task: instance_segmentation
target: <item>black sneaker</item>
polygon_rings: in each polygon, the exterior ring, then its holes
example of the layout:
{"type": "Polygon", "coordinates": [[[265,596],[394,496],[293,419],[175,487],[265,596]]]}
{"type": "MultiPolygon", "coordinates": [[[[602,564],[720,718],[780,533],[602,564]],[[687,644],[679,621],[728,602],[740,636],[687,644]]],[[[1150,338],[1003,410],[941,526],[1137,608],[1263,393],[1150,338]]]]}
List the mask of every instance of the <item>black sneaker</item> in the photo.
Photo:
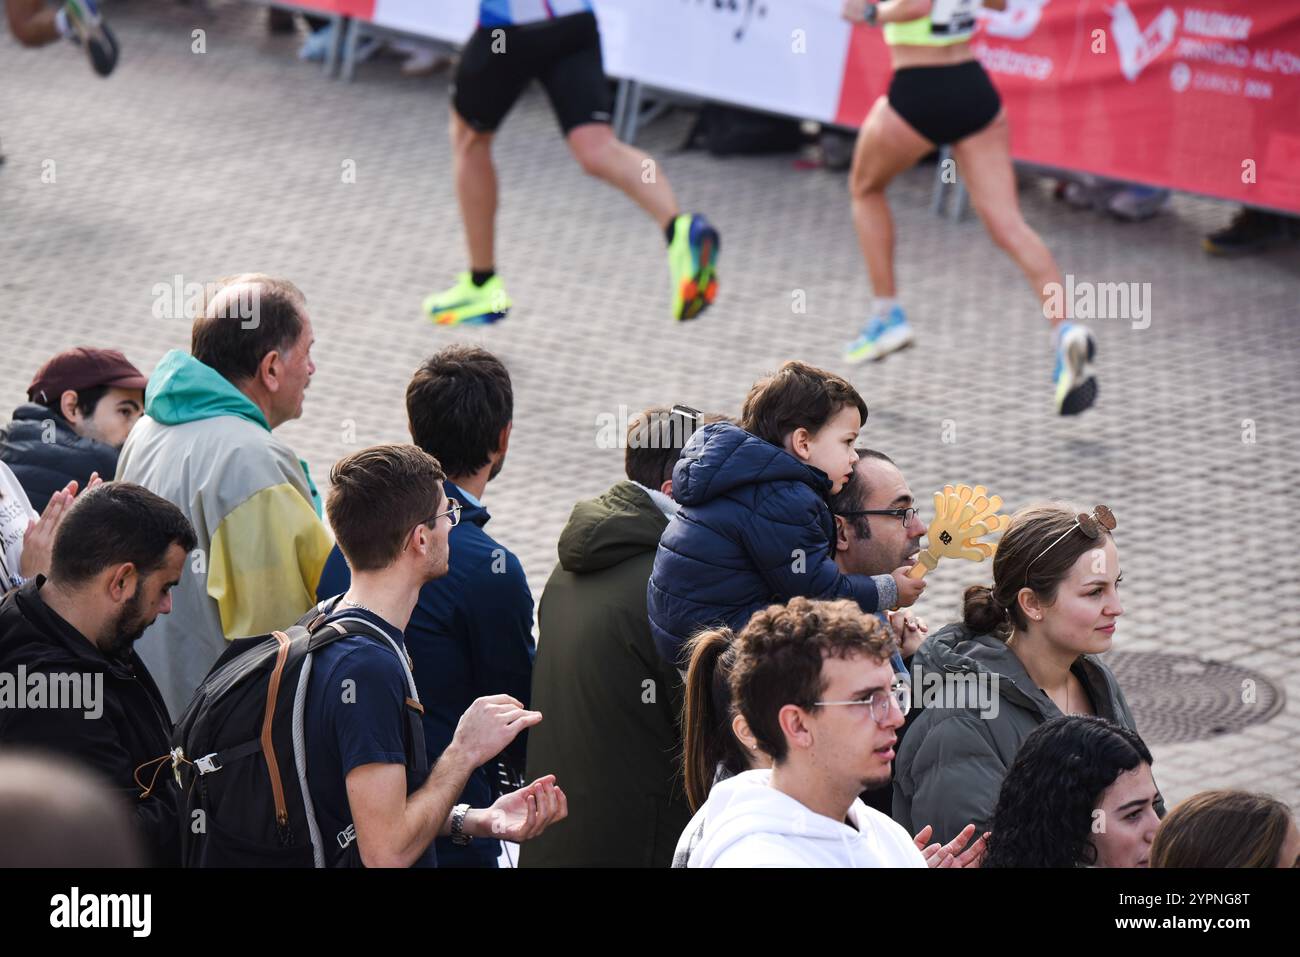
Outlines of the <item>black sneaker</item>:
{"type": "Polygon", "coordinates": [[[1203,237],[1203,247],[1207,253],[1222,256],[1242,255],[1262,251],[1270,247],[1297,238],[1289,218],[1277,214],[1243,207],[1235,216],[1228,227],[1203,237]]]}
{"type": "Polygon", "coordinates": [[[69,21],[76,30],[75,42],[79,43],[86,51],[92,67],[98,75],[105,77],[112,73],[118,61],[119,49],[116,39],[99,12],[94,0],[66,0],[64,5],[69,21]]]}

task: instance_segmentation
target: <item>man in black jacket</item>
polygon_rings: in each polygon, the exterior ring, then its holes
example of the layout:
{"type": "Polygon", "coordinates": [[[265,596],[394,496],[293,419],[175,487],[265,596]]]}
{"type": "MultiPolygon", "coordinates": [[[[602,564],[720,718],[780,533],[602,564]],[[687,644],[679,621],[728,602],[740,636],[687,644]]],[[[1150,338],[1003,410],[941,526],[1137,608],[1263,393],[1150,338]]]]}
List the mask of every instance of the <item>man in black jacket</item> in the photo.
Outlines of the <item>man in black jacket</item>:
{"type": "Polygon", "coordinates": [[[169,767],[171,723],[160,692],[132,645],[157,616],[171,611],[170,590],[178,583],[184,564],[197,541],[190,523],[174,505],[134,484],[112,482],[89,489],[78,497],[56,533],[49,577],[39,576],[8,595],[0,606],[0,745],[41,749],[65,754],[96,770],[129,797],[152,864],[180,864],[178,804],[169,767]]]}
{"type": "Polygon", "coordinates": [[[0,430],[0,459],[15,473],[37,514],[43,512],[52,495],[74,480],[84,489],[95,472],[105,481],[114,477],[119,453],[131,429],[142,414],[146,377],[117,350],[74,348],[54,356],[39,369],[27,389],[29,401],[15,409],[12,422],[0,430]]]}

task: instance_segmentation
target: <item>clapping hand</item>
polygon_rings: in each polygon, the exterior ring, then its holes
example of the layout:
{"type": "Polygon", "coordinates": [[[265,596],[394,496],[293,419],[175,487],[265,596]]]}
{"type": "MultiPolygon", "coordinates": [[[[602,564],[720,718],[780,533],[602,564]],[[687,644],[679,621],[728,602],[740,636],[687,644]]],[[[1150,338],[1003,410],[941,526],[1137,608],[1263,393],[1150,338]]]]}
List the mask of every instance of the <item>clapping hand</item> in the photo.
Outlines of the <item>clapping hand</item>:
{"type": "Polygon", "coordinates": [[[568,812],[567,799],[561,788],[555,785],[555,775],[546,775],[525,787],[501,796],[486,812],[486,820],[489,833],[480,835],[517,843],[539,836],[548,826],[565,818],[568,812]]]}
{"type": "Polygon", "coordinates": [[[933,832],[932,826],[927,825],[915,836],[914,842],[925,858],[927,866],[933,868],[978,868],[982,862],[990,832],[986,832],[966,850],[958,853],[973,837],[976,829],[974,824],[968,824],[953,840],[946,844],[935,843],[927,844],[933,832]]]}

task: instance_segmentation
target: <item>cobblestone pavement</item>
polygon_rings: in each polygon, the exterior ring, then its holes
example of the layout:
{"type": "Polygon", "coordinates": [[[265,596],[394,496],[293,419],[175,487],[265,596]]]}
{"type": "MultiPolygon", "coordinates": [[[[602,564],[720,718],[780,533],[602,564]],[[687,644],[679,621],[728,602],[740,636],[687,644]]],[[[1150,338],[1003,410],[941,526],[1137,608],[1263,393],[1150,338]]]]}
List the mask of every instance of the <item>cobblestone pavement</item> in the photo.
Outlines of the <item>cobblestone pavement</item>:
{"type": "MultiPolygon", "coordinates": [[[[304,417],[281,431],[320,477],[349,448],[405,439],[404,384],[422,356],[453,340],[481,342],[509,363],[517,394],[516,425],[506,469],[488,490],[493,533],[518,553],[538,595],[555,561],[555,541],[573,503],[621,477],[621,451],[598,447],[598,417],[674,401],[735,414],[753,379],[791,356],[850,374],[872,409],[864,439],[896,458],[921,498],[948,481],[984,482],[1015,507],[1048,497],[1110,504],[1119,518],[1126,612],[1114,641],[1117,653],[1171,653],[1240,666],[1283,693],[1242,704],[1238,677],[1227,688],[1163,682],[1121,655],[1115,659],[1138,716],[1175,709],[1198,739],[1155,745],[1156,776],[1172,802],[1211,785],[1268,790],[1299,806],[1300,556],[1283,516],[1293,512],[1300,431],[1296,421],[1300,252],[1294,249],[1228,263],[1206,257],[1198,238],[1229,220],[1227,205],[1179,196],[1159,218],[1135,226],[1109,222],[1053,202],[1047,182],[1028,181],[1021,202],[1067,271],[1082,280],[1150,283],[1151,325],[1097,320],[1102,395],[1095,410],[1074,421],[1052,415],[1048,332],[1030,290],[973,219],[954,225],[927,212],[931,169],[914,170],[895,185],[900,284],[920,342],[882,365],[848,369],[839,359],[870,294],[849,218],[843,174],[795,169],[789,157],[717,159],[677,151],[690,118],[676,113],[645,130],[640,144],[660,159],[685,208],[706,211],[724,232],[721,302],[699,323],[671,323],[662,238],[629,201],[584,176],[568,155],[540,90],[531,89],[505,125],[496,148],[502,186],[498,264],[517,304],[510,320],[485,330],[445,332],[419,317],[420,297],[447,284],[465,262],[445,136],[449,77],[403,78],[392,59],[362,65],[354,84],[330,81],[295,57],[297,39],[267,36],[259,9],[217,2],[212,20],[176,4],[138,0],[110,7],[125,52],[117,75],[100,82],[66,44],[33,52],[0,35],[0,138],[8,160],[0,170],[0,406],[18,404],[33,369],[53,352],[78,344],[117,345],[147,371],[166,349],[188,345],[187,324],[153,317],[154,285],[255,269],[291,277],[307,294],[319,344],[304,417]],[[1243,710],[1253,725],[1215,736],[1221,712],[1243,710]],[[206,53],[193,54],[191,29],[206,29],[206,53]],[[355,163],[355,183],[342,182],[346,162],[355,163]]],[[[955,617],[959,593],[988,567],[942,565],[919,609],[936,626],[955,617]]]]}

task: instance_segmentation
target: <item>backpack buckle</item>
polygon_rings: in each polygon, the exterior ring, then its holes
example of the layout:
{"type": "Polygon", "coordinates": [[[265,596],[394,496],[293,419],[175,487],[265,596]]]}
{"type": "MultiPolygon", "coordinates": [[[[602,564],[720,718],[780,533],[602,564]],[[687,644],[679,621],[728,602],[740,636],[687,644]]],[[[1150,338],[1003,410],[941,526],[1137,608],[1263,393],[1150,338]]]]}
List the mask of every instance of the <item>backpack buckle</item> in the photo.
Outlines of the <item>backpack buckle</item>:
{"type": "Polygon", "coordinates": [[[216,762],[217,754],[214,752],[199,758],[193,762],[200,775],[211,773],[222,769],[222,765],[216,762]]]}
{"type": "Polygon", "coordinates": [[[347,828],[337,833],[336,839],[341,849],[346,850],[356,838],[355,829],[355,825],[350,823],[347,828]]]}

